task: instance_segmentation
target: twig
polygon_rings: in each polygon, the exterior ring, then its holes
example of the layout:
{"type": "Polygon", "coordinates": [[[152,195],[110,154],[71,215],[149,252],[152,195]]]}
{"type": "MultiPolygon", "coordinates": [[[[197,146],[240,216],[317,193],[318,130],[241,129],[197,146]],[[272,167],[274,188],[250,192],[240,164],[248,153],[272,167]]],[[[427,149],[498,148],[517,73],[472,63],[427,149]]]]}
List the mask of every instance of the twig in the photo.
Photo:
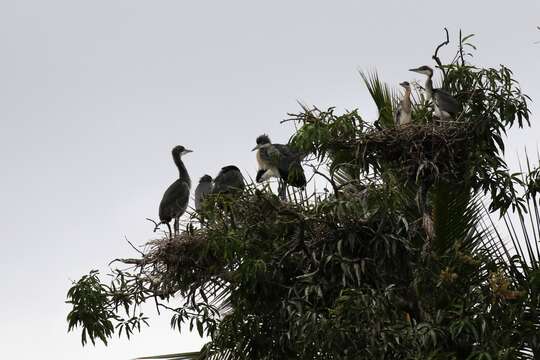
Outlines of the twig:
{"type": "Polygon", "coordinates": [[[292,118],[288,118],[290,119],[284,119],[280,121],[280,125],[281,124],[288,122],[292,122],[293,121],[295,122],[299,119],[292,118]]]}
{"type": "Polygon", "coordinates": [[[460,28],[459,35],[459,52],[461,61],[461,65],[463,66],[465,65],[463,49],[462,36],[462,31],[460,28]]]}
{"type": "Polygon", "coordinates": [[[437,64],[443,73],[443,77],[445,80],[446,76],[446,72],[442,63],[438,55],[439,50],[444,46],[448,45],[449,43],[449,33],[447,28],[445,26],[444,30],[446,35],[446,39],[445,41],[438,45],[432,58],[437,64]]]}
{"type": "Polygon", "coordinates": [[[159,303],[157,299],[157,295],[156,297],[155,293],[153,297],[156,309],[158,315],[160,315],[159,303]]]}
{"type": "Polygon", "coordinates": [[[138,259],[128,258],[124,259],[120,258],[118,258],[113,260],[107,265],[111,266],[110,265],[115,262],[120,262],[125,264],[136,265],[145,265],[146,263],[145,259],[138,259]]]}
{"type": "Polygon", "coordinates": [[[311,165],[310,166],[312,167],[314,174],[316,174],[321,176],[324,178],[332,185],[336,198],[339,198],[339,190],[337,186],[333,180],[331,178],[324,174],[318,171],[315,166],[311,165]]]}
{"type": "Polygon", "coordinates": [[[151,222],[155,225],[153,232],[156,232],[161,224],[166,224],[168,228],[169,232],[169,239],[173,240],[173,233],[169,223],[167,222],[162,222],[158,223],[155,221],[149,218],[147,218],[145,219],[151,222]]]}
{"type": "Polygon", "coordinates": [[[156,232],[159,228],[159,227],[162,223],[163,222],[158,223],[152,219],[148,218],[145,219],[153,223],[155,226],[153,230],[153,232],[156,232]]]}
{"type": "Polygon", "coordinates": [[[143,252],[136,247],[128,240],[126,236],[125,235],[125,239],[133,249],[143,256],[146,255],[143,252]]]}

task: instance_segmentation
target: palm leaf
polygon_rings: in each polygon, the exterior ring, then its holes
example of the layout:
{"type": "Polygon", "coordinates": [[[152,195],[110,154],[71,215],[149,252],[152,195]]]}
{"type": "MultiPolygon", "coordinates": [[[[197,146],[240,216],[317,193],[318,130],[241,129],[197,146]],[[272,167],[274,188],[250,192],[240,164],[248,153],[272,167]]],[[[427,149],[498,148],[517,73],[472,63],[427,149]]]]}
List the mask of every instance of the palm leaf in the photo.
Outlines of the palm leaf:
{"type": "Polygon", "coordinates": [[[136,358],[135,360],[150,360],[154,359],[173,360],[233,360],[232,353],[229,351],[224,351],[220,353],[214,352],[207,352],[206,350],[211,343],[206,344],[200,352],[190,352],[170,354],[152,356],[136,358]]]}
{"type": "Polygon", "coordinates": [[[187,353],[183,353],[169,354],[152,356],[135,358],[137,359],[135,360],[154,359],[178,360],[197,360],[201,359],[201,352],[185,352],[187,353]]]}
{"type": "Polygon", "coordinates": [[[379,112],[379,116],[378,121],[383,128],[395,127],[393,114],[394,112],[394,102],[397,97],[394,91],[392,91],[388,85],[380,80],[376,72],[371,72],[367,73],[360,70],[361,77],[377,107],[379,112]]]}
{"type": "Polygon", "coordinates": [[[434,250],[441,254],[445,252],[457,242],[466,239],[472,240],[468,235],[476,229],[475,225],[479,217],[480,210],[478,208],[475,201],[471,201],[470,189],[466,187],[451,188],[449,184],[441,182],[432,190],[433,221],[435,237],[433,243],[434,250]]]}
{"type": "MultiPolygon", "coordinates": [[[[539,239],[540,229],[539,194],[524,196],[526,203],[526,210],[518,208],[512,213],[506,213],[502,218],[503,227],[498,229],[491,215],[485,207],[485,217],[492,223],[494,237],[488,238],[489,246],[500,249],[498,258],[493,258],[504,266],[506,275],[511,282],[513,287],[521,292],[523,291],[527,294],[524,299],[524,305],[519,322],[523,323],[520,333],[525,345],[520,351],[520,356],[524,359],[535,359],[540,357],[540,344],[537,331],[540,327],[540,272],[539,268],[540,262],[539,239]]],[[[527,169],[529,174],[533,172],[528,156],[526,156],[527,169]]]]}

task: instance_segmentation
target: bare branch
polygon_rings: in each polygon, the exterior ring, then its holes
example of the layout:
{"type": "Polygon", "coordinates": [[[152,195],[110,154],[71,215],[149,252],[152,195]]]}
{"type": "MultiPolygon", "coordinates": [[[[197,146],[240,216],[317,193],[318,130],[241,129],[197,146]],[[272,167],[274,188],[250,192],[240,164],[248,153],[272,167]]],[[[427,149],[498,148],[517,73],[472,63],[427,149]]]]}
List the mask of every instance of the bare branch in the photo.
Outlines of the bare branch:
{"type": "Polygon", "coordinates": [[[144,256],[145,254],[131,243],[127,238],[125,235],[125,239],[131,247],[141,255],[144,256]]]}
{"type": "Polygon", "coordinates": [[[145,219],[153,223],[155,226],[153,230],[153,232],[156,232],[159,228],[159,226],[163,223],[157,223],[155,220],[148,218],[145,219]]]}
{"type": "Polygon", "coordinates": [[[444,30],[446,35],[446,40],[437,46],[432,58],[437,64],[438,68],[443,72],[443,78],[446,78],[446,72],[442,63],[438,55],[439,50],[444,46],[448,45],[449,43],[449,33],[447,28],[445,26],[444,30]]]}

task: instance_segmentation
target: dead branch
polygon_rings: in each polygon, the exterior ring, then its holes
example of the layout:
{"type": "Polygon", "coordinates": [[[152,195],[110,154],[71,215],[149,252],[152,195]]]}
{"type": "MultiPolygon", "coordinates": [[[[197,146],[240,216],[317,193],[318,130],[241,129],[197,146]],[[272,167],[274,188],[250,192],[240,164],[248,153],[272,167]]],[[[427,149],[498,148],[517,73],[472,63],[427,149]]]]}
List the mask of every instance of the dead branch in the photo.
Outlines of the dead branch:
{"type": "Polygon", "coordinates": [[[159,226],[163,223],[157,223],[155,220],[148,218],[145,219],[153,223],[155,227],[154,226],[153,232],[156,232],[159,228],[159,226]]]}
{"type": "Polygon", "coordinates": [[[446,76],[446,72],[442,63],[438,55],[439,50],[444,46],[448,45],[449,43],[449,33],[447,28],[445,26],[444,30],[446,35],[446,40],[437,46],[432,58],[437,64],[438,68],[443,72],[443,77],[445,80],[446,76]]]}

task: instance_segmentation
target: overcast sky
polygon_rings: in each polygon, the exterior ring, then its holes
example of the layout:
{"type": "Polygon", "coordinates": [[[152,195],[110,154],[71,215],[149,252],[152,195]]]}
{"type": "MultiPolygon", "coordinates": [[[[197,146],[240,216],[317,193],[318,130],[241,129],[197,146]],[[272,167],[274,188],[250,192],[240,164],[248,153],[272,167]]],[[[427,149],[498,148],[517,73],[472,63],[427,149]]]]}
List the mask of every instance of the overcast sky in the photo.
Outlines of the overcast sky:
{"type": "MultiPolygon", "coordinates": [[[[298,111],[297,100],[322,107],[336,106],[338,110],[358,108],[368,118],[374,119],[375,110],[356,70],[377,68],[382,78],[392,84],[417,78],[406,69],[430,63],[434,46],[442,40],[444,26],[448,27],[454,40],[459,28],[476,34],[477,64],[493,66],[504,63],[512,68],[524,91],[534,99],[540,99],[540,45],[532,44],[540,39],[540,1],[531,1],[338,1],[262,1],[20,0],[1,0],[0,7],[0,163],[2,167],[0,197],[1,260],[0,265],[0,357],[4,359],[127,359],[143,355],[199,349],[203,342],[196,335],[178,334],[168,328],[169,317],[152,318],[151,325],[130,341],[114,338],[109,345],[80,347],[80,331],[67,334],[65,317],[70,307],[63,303],[71,281],[95,268],[105,270],[110,259],[134,255],[124,237],[139,245],[154,236],[145,217],[157,217],[157,206],[164,190],[178,176],[170,155],[171,148],[178,143],[194,150],[184,160],[194,182],[205,173],[215,175],[222,166],[234,163],[253,177],[256,165],[252,149],[255,137],[266,131],[276,143],[286,141],[292,130],[278,123],[290,112],[298,111]]],[[[509,141],[510,156],[526,147],[536,150],[539,126],[511,133],[509,141]]]]}

